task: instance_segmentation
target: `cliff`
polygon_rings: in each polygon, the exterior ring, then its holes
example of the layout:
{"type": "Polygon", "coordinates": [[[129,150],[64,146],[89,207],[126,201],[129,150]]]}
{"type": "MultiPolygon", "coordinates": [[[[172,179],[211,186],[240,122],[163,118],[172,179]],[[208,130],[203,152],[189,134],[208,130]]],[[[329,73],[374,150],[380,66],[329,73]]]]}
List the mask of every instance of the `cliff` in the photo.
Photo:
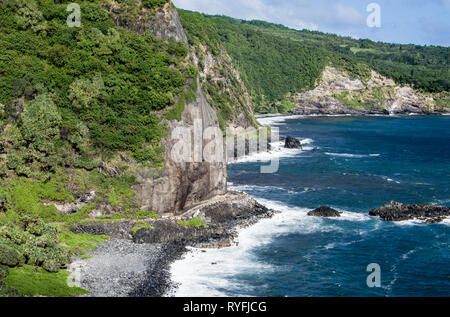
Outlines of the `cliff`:
{"type": "Polygon", "coordinates": [[[408,86],[399,86],[391,79],[385,77],[372,70],[369,78],[365,80],[354,78],[346,73],[333,67],[327,66],[323,72],[321,80],[315,89],[300,93],[295,94],[290,100],[296,104],[291,111],[297,114],[303,114],[307,115],[316,114],[425,114],[449,112],[450,109],[437,107],[434,99],[429,95],[420,93],[408,86]]]}
{"type": "MultiPolygon", "coordinates": [[[[190,100],[186,99],[186,103],[181,111],[180,117],[169,121],[168,126],[167,137],[164,141],[164,157],[165,165],[162,170],[158,171],[150,167],[139,166],[136,170],[136,176],[137,184],[132,187],[136,192],[137,201],[141,209],[151,210],[160,213],[177,213],[202,201],[226,192],[226,163],[209,163],[203,160],[197,163],[192,152],[191,161],[196,163],[181,163],[175,162],[171,154],[173,146],[179,141],[169,139],[173,131],[178,128],[186,128],[191,130],[191,140],[194,140],[194,122],[201,121],[203,130],[210,127],[219,127],[219,122],[216,110],[210,105],[203,92],[200,85],[200,75],[197,75],[196,82],[190,84],[195,96],[190,100]]],[[[119,10],[114,10],[115,6],[112,1],[107,7],[114,17],[114,21],[119,26],[127,28],[142,34],[150,31],[157,37],[169,41],[173,40],[183,42],[189,52],[189,58],[195,67],[197,67],[197,59],[191,48],[175,7],[169,2],[149,16],[138,13],[137,23],[132,23],[121,17],[125,14],[119,10]]],[[[201,134],[195,136],[202,140],[204,147],[207,141],[201,134]]]]}
{"type": "Polygon", "coordinates": [[[449,112],[450,106],[449,89],[450,79],[448,69],[449,47],[406,45],[361,40],[313,31],[290,29],[284,26],[261,21],[246,21],[223,16],[215,16],[180,10],[181,19],[191,45],[199,48],[206,47],[216,56],[222,49],[231,57],[233,65],[239,73],[257,113],[261,114],[280,113],[321,114],[405,114],[412,113],[421,114],[449,112]]]}

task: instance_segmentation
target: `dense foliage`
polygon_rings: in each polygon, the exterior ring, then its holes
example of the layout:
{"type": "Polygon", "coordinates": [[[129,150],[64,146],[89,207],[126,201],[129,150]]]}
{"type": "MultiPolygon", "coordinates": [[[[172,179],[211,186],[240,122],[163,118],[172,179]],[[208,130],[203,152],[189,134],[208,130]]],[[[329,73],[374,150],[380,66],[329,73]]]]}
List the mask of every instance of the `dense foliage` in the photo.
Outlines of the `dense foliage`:
{"type": "Polygon", "coordinates": [[[370,67],[386,76],[393,78],[398,84],[411,84],[414,88],[429,92],[449,91],[450,73],[448,65],[450,49],[443,47],[426,47],[414,45],[403,45],[379,43],[368,40],[355,40],[350,38],[317,32],[292,30],[284,26],[261,21],[244,21],[222,16],[212,16],[180,10],[182,21],[192,46],[199,42],[206,43],[212,50],[213,54],[218,54],[223,46],[231,56],[243,79],[255,104],[257,112],[285,111],[291,106],[285,103],[287,94],[306,90],[315,86],[325,65],[329,63],[348,72],[354,77],[366,80],[370,77],[370,67]]]}
{"type": "Polygon", "coordinates": [[[450,48],[446,47],[434,46],[407,45],[376,42],[366,39],[357,40],[350,38],[308,30],[298,31],[283,26],[261,21],[239,21],[244,25],[269,35],[294,41],[328,50],[349,58],[355,59],[368,65],[378,72],[393,79],[400,84],[408,84],[417,89],[429,92],[437,92],[448,91],[450,86],[450,48]]]}
{"type": "Polygon", "coordinates": [[[34,295],[65,296],[84,294],[85,290],[67,287],[68,272],[61,269],[71,262],[71,256],[82,254],[108,237],[72,233],[68,229],[73,225],[91,219],[90,214],[96,209],[109,210],[115,217],[96,221],[112,221],[125,218],[143,219],[156,217],[154,213],[138,209],[132,185],[136,183],[132,173],[125,172],[132,165],[143,164],[158,168],[164,164],[161,140],[166,134],[164,115],[191,97],[192,85],[197,76],[195,68],[191,65],[185,45],[174,40],[165,41],[154,37],[151,33],[139,34],[125,27],[116,27],[114,14],[122,14],[128,18],[137,18],[136,13],[142,14],[144,18],[152,17],[156,9],[169,1],[88,0],[78,1],[81,11],[81,27],[69,27],[67,6],[74,1],[56,0],[10,0],[0,2],[0,296],[34,295]],[[68,214],[59,212],[54,205],[75,203],[80,195],[95,192],[95,199],[68,214]],[[110,11],[102,4],[106,2],[119,6],[119,13],[110,11]],[[134,9],[133,14],[126,15],[129,8],[134,9]]]}
{"type": "MultiPolygon", "coordinates": [[[[60,163],[69,165],[92,152],[106,153],[119,150],[129,152],[139,161],[152,160],[157,156],[159,141],[165,134],[165,127],[154,112],[175,104],[177,96],[183,92],[188,78],[195,75],[186,62],[187,50],[183,43],[159,40],[149,33],[139,35],[126,29],[116,27],[108,12],[100,6],[99,1],[81,1],[82,28],[66,26],[67,15],[66,8],[69,1],[38,0],[34,1],[15,0],[6,2],[0,8],[0,103],[4,105],[6,116],[11,117],[27,108],[17,119],[18,132],[16,136],[23,136],[13,144],[14,151],[24,152],[23,146],[29,147],[30,143],[36,143],[33,147],[50,155],[55,150],[47,147],[60,141],[59,151],[68,151],[72,148],[77,148],[77,158],[73,157],[60,163]],[[27,121],[25,117],[33,117],[38,111],[44,119],[34,117],[35,122],[27,121]],[[36,138],[49,124],[53,128],[44,135],[36,138]],[[21,138],[26,143],[20,145],[21,138]],[[92,150],[85,145],[93,145],[92,150]]],[[[148,6],[153,7],[165,1],[146,1],[148,6]]]]}
{"type": "Polygon", "coordinates": [[[213,54],[219,54],[222,47],[229,53],[257,107],[271,107],[274,102],[284,100],[287,94],[311,89],[315,86],[325,66],[330,62],[347,70],[359,78],[367,78],[370,74],[367,66],[359,63],[353,58],[336,54],[324,48],[302,43],[263,32],[251,24],[247,24],[243,21],[221,16],[210,16],[192,12],[180,10],[180,15],[191,45],[195,46],[199,42],[206,44],[211,50],[213,54]]]}

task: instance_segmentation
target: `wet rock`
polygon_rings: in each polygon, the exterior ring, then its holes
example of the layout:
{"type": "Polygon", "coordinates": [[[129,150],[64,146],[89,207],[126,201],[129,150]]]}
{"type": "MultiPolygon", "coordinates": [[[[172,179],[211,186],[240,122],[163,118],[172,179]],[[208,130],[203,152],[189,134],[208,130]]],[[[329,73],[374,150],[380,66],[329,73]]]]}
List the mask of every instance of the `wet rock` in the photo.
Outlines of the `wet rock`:
{"type": "Polygon", "coordinates": [[[329,218],[336,217],[340,217],[340,216],[342,213],[332,208],[328,207],[322,206],[308,213],[308,216],[322,217],[329,218]]]}
{"type": "Polygon", "coordinates": [[[82,224],[71,227],[71,231],[75,233],[88,233],[96,235],[109,235],[111,239],[94,250],[90,259],[77,261],[71,264],[71,268],[81,270],[81,287],[88,289],[91,293],[85,296],[129,296],[133,297],[150,296],[162,296],[177,285],[172,285],[170,274],[170,265],[174,260],[178,259],[187,251],[186,247],[191,246],[203,248],[210,248],[229,247],[237,236],[236,228],[248,226],[256,222],[260,219],[272,216],[275,212],[261,205],[248,195],[240,192],[230,192],[220,199],[197,207],[193,216],[206,219],[207,226],[195,227],[184,227],[178,224],[175,218],[162,218],[145,221],[152,225],[153,229],[149,230],[145,229],[138,230],[134,235],[130,234],[131,228],[136,224],[136,220],[129,220],[116,223],[100,223],[82,224]]]}
{"type": "Polygon", "coordinates": [[[423,220],[427,223],[434,223],[441,222],[446,216],[450,216],[450,207],[422,204],[404,204],[392,201],[379,208],[376,208],[369,211],[369,216],[378,216],[382,219],[386,221],[399,221],[416,219],[423,220]]]}
{"type": "Polygon", "coordinates": [[[446,218],[442,217],[437,217],[435,218],[431,218],[426,220],[425,223],[428,224],[436,224],[441,222],[446,218]]]}
{"type": "Polygon", "coordinates": [[[301,143],[298,139],[288,136],[287,136],[285,140],[285,148],[294,149],[302,149],[302,147],[301,143]]]}

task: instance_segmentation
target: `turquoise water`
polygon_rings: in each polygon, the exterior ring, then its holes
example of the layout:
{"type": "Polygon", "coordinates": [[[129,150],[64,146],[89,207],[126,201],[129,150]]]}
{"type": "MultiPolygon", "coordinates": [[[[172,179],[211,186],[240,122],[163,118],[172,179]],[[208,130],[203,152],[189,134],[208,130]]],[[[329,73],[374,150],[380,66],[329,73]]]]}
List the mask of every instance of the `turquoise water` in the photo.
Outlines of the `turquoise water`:
{"type": "Polygon", "coordinates": [[[243,162],[229,165],[230,188],[247,192],[263,203],[283,212],[272,219],[264,221],[241,233],[241,244],[237,247],[200,253],[186,260],[192,268],[194,277],[186,281],[181,289],[193,295],[262,296],[450,296],[450,277],[449,220],[437,225],[427,225],[413,221],[390,223],[368,216],[368,210],[392,200],[408,203],[426,203],[450,205],[450,117],[319,117],[279,122],[280,134],[294,136],[308,143],[305,151],[294,152],[281,158],[279,171],[274,174],[259,174],[261,162],[243,162]],[[324,219],[305,216],[308,210],[324,205],[333,207],[344,212],[342,219],[324,219]],[[381,269],[381,288],[369,288],[366,283],[367,267],[371,263],[378,263],[381,269]]]}

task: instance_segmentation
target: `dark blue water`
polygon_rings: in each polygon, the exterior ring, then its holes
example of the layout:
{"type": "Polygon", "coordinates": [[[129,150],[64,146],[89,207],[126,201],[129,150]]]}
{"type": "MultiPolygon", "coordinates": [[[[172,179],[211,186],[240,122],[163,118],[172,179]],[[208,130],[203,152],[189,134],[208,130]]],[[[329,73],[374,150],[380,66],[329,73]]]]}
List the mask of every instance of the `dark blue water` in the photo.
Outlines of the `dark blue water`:
{"type": "Polygon", "coordinates": [[[218,261],[221,282],[211,282],[211,286],[226,295],[275,296],[450,296],[450,276],[449,221],[435,225],[425,225],[418,222],[390,223],[366,216],[369,210],[392,200],[408,203],[427,203],[450,205],[450,117],[413,117],[407,118],[385,117],[327,117],[285,121],[279,125],[281,135],[288,135],[303,139],[312,139],[308,150],[280,159],[280,168],[276,174],[260,174],[260,162],[237,163],[229,166],[229,179],[232,188],[244,190],[269,206],[283,209],[286,214],[260,225],[259,231],[265,228],[274,232],[257,232],[247,234],[244,238],[264,241],[254,246],[236,252],[236,267],[229,261],[224,261],[221,269],[220,252],[214,255],[218,261]],[[307,211],[323,205],[330,206],[345,212],[343,219],[311,219],[305,215],[307,211]],[[381,288],[369,288],[366,283],[367,267],[372,262],[381,266],[381,288]],[[244,257],[249,264],[242,265],[244,257]]]}

